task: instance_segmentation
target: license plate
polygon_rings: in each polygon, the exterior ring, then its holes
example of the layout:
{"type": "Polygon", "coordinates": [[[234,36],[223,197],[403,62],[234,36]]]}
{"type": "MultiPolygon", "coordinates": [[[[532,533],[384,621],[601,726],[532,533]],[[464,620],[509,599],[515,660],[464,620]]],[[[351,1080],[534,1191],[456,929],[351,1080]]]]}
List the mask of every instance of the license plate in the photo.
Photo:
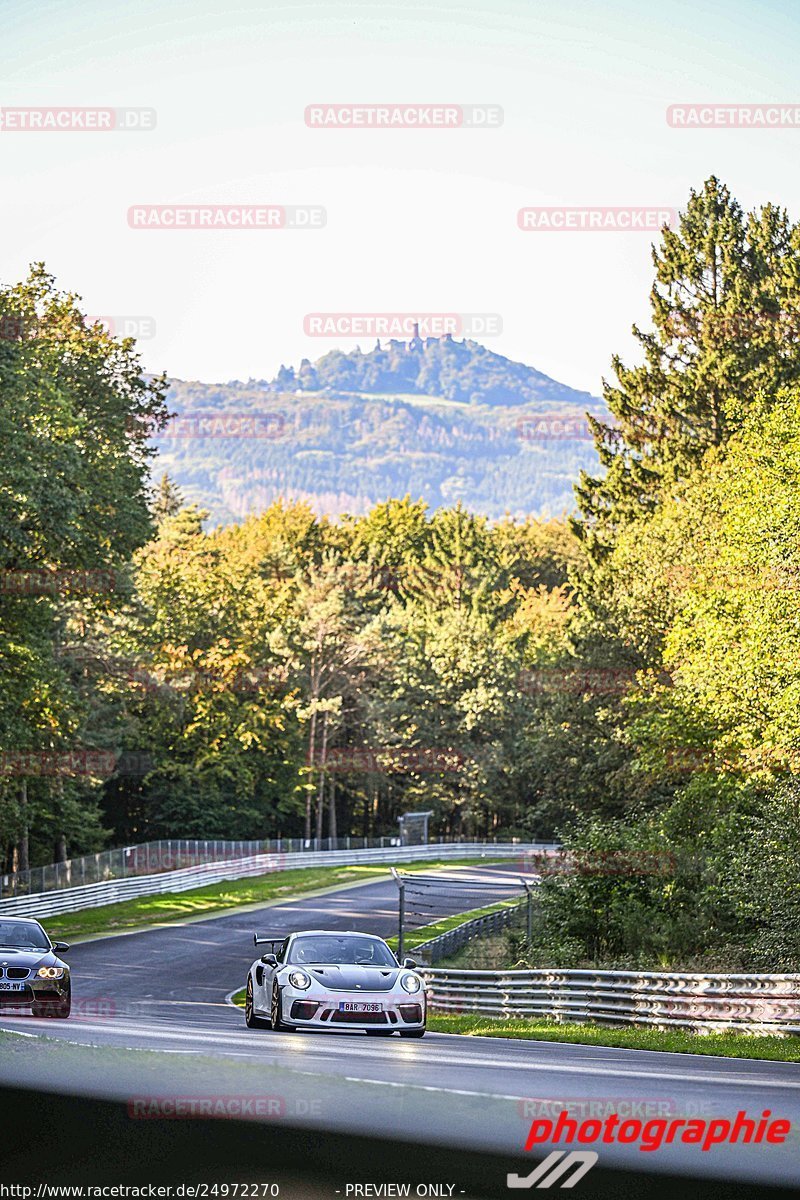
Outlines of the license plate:
{"type": "Polygon", "coordinates": [[[25,987],[24,982],[8,982],[2,981],[0,984],[0,991],[23,991],[25,987]]]}
{"type": "Polygon", "coordinates": [[[340,1002],[339,1007],[339,1011],[358,1013],[379,1013],[383,1011],[383,1007],[380,1003],[370,1002],[340,1002]]]}

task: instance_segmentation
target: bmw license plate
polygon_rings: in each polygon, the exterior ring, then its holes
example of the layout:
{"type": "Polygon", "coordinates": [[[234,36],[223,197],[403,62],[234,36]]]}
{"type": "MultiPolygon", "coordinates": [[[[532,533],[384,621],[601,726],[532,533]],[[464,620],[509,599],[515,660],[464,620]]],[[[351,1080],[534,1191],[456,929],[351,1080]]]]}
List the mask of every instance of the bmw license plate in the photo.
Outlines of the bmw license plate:
{"type": "Polygon", "coordinates": [[[382,1004],[374,1002],[348,1002],[344,1001],[339,1003],[339,1011],[358,1013],[378,1013],[382,1012],[382,1004]]]}
{"type": "Polygon", "coordinates": [[[0,991],[23,991],[25,986],[23,982],[12,982],[0,981],[0,991]]]}

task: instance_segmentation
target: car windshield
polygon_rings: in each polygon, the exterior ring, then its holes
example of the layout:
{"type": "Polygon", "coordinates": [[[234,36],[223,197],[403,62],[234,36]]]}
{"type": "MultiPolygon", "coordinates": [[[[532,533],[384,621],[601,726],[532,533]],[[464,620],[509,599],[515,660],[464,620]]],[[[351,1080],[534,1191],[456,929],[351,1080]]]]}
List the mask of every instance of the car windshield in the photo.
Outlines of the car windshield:
{"type": "Polygon", "coordinates": [[[50,950],[50,941],[42,928],[36,922],[28,921],[7,921],[0,921],[0,948],[50,950]]]}
{"type": "Polygon", "coordinates": [[[397,963],[385,942],[377,938],[325,935],[323,936],[304,936],[294,940],[290,949],[289,958],[290,963],[323,964],[345,964],[386,967],[396,967],[397,963]]]}

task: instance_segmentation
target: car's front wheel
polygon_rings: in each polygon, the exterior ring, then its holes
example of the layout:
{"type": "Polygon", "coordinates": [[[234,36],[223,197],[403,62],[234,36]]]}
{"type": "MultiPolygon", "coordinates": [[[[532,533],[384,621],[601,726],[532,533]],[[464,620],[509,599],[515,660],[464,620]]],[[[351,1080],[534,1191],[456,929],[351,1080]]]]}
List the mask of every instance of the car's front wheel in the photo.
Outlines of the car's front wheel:
{"type": "Polygon", "coordinates": [[[264,1029],[268,1023],[254,1013],[254,1001],[252,977],[248,977],[245,1001],[245,1021],[247,1028],[254,1029],[264,1029]]]}
{"type": "Polygon", "coordinates": [[[281,990],[276,980],[273,985],[271,1011],[271,1026],[274,1032],[290,1031],[293,1030],[293,1026],[287,1024],[282,1020],[281,1013],[282,1006],[281,1001],[281,990]]]}

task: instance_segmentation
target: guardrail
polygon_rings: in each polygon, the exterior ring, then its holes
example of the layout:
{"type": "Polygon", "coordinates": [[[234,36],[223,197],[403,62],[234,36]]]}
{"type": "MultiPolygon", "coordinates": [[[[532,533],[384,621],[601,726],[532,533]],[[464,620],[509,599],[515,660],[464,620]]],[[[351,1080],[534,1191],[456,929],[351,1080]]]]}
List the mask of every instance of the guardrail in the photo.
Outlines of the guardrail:
{"type": "Polygon", "coordinates": [[[371,839],[347,836],[334,839],[328,838],[316,839],[288,838],[245,840],[164,839],[120,847],[21,871],[0,873],[0,900],[14,896],[35,894],[134,876],[157,874],[205,864],[227,862],[256,855],[378,848],[384,848],[402,844],[398,836],[385,836],[371,839]]]}
{"type": "Polygon", "coordinates": [[[527,904],[527,900],[519,903],[467,921],[427,941],[408,947],[408,953],[414,956],[424,954],[431,964],[456,952],[473,939],[494,933],[506,928],[523,915],[527,904]]]}
{"type": "Polygon", "coordinates": [[[703,1033],[733,1028],[741,1032],[800,1035],[800,974],[712,974],[574,970],[461,971],[448,968],[423,968],[431,1010],[447,1013],[475,1013],[497,1018],[542,1017],[565,1023],[584,1021],[686,1028],[703,1033]]]}
{"type": "Polygon", "coordinates": [[[204,864],[183,870],[104,882],[47,893],[14,897],[0,901],[0,915],[32,916],[40,918],[116,903],[149,895],[186,891],[219,882],[262,875],[277,871],[305,867],[431,861],[476,857],[509,858],[521,857],[535,847],[531,844],[449,843],[410,847],[397,846],[383,849],[306,852],[287,854],[263,854],[224,863],[204,864]]]}

